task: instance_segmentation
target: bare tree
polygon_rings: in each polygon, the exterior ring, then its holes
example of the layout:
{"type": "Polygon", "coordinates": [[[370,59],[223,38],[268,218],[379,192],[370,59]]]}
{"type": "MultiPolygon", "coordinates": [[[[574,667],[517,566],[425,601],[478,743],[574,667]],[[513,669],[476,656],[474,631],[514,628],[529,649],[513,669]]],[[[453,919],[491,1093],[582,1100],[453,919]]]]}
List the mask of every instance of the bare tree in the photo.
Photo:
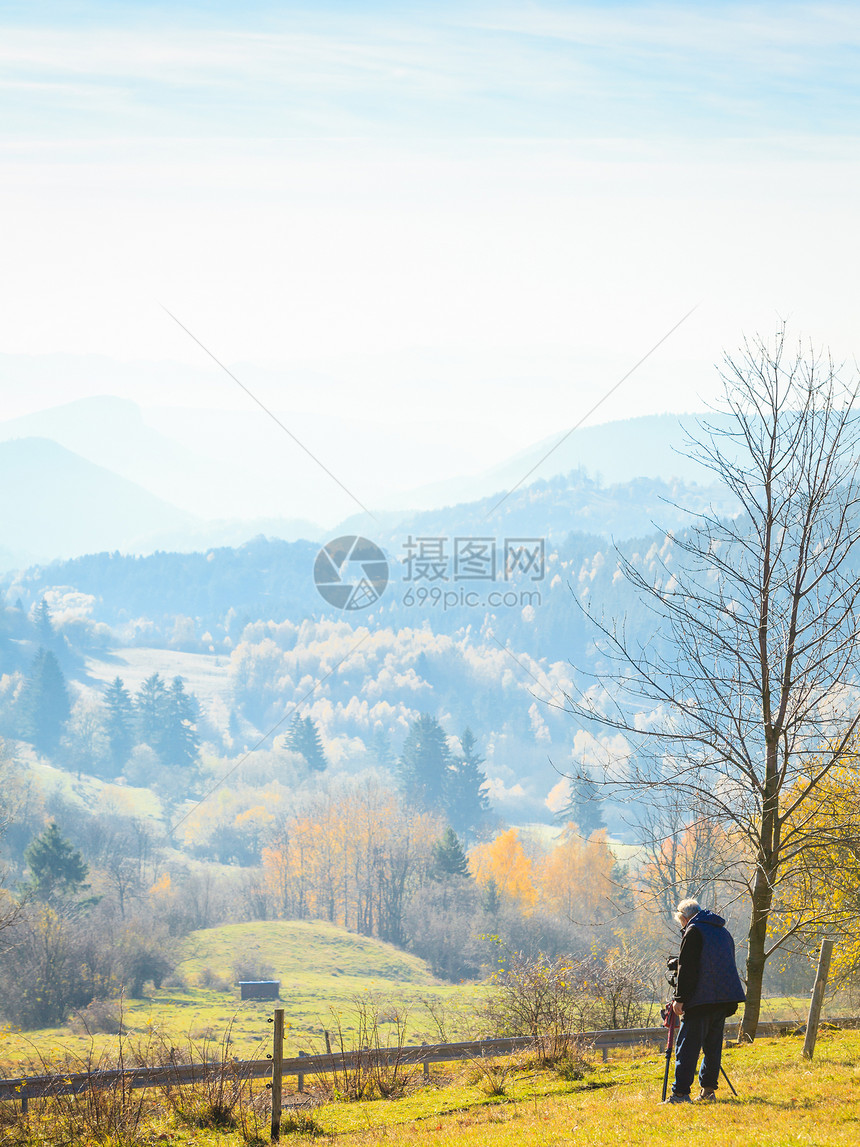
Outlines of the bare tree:
{"type": "Polygon", "coordinates": [[[647,903],[656,908],[668,926],[674,911],[679,900],[692,897],[704,904],[724,905],[734,898],[734,877],[739,861],[733,841],[727,836],[722,824],[707,815],[709,810],[701,810],[701,814],[676,790],[669,787],[652,792],[648,805],[637,812],[637,828],[640,834],[643,854],[637,873],[637,884],[647,903]]]}
{"type": "MultiPolygon", "coordinates": [[[[597,685],[569,704],[578,716],[624,732],[635,745],[626,767],[603,778],[612,787],[640,793],[670,788],[696,812],[721,824],[746,862],[736,873],[750,899],[744,1032],[754,1037],[759,1017],[763,972],[768,955],[785,940],[771,920],[775,892],[811,843],[806,810],[814,811],[821,782],[843,761],[857,730],[858,577],[854,559],[860,532],[858,473],[860,425],[855,409],[858,385],[844,385],[830,357],[801,346],[789,349],[783,324],[770,344],[759,338],[745,341],[738,357],[723,360],[724,414],[705,423],[690,449],[736,496],[743,510],[735,519],[721,519],[713,511],[694,516],[689,531],[671,537],[651,565],[619,557],[619,569],[654,616],[655,636],[644,642],[630,638],[623,623],[589,615],[599,628],[597,685]]],[[[796,915],[786,928],[798,928],[796,915]]]]}

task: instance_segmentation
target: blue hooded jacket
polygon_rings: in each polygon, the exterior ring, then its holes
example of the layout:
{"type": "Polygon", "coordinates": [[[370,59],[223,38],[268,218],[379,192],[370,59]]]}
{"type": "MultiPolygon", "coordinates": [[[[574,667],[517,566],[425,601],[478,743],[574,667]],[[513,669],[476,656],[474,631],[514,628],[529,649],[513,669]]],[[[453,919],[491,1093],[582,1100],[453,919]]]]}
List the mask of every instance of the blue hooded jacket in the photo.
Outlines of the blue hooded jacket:
{"type": "Polygon", "coordinates": [[[726,928],[724,918],[707,910],[701,910],[688,923],[684,931],[679,962],[679,995],[686,1009],[719,1004],[736,1004],[745,1001],[745,994],[736,968],[734,940],[726,928]],[[701,953],[698,960],[698,976],[690,976],[695,970],[695,951],[699,947],[691,933],[694,929],[701,938],[701,953]],[[685,995],[680,995],[683,987],[685,995]]]}

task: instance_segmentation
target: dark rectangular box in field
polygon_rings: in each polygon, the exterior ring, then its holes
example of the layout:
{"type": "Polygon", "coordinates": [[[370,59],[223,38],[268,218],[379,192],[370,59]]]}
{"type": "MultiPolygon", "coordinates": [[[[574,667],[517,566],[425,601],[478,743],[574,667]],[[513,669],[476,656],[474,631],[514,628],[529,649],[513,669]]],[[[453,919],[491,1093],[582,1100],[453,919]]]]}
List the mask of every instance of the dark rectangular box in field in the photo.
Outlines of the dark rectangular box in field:
{"type": "Polygon", "coordinates": [[[280,981],[272,980],[268,981],[250,981],[238,982],[241,990],[241,999],[257,999],[261,1000],[278,999],[280,990],[280,981]]]}

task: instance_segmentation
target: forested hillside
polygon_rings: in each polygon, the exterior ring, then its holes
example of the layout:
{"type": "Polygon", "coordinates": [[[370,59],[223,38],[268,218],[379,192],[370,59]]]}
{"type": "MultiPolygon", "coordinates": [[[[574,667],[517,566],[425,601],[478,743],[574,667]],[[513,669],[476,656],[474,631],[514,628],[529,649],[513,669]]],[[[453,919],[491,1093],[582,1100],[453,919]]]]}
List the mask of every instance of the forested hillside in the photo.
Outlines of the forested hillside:
{"type": "MultiPolygon", "coordinates": [[[[608,960],[618,943],[660,944],[661,922],[642,915],[642,902],[666,887],[666,856],[658,839],[642,844],[638,811],[606,800],[588,776],[629,767],[631,744],[622,735],[594,735],[572,719],[567,702],[588,690],[603,658],[582,607],[622,618],[634,641],[659,641],[618,566],[618,553],[604,533],[608,522],[626,523],[637,506],[643,533],[618,545],[655,582],[671,578],[678,545],[672,532],[648,531],[645,519],[668,489],[651,481],[607,490],[578,474],[518,491],[487,526],[485,502],[414,519],[412,533],[378,535],[388,562],[388,583],[365,609],[337,609],[314,584],[319,545],[260,538],[243,546],[196,553],[94,554],[6,576],[0,622],[0,816],[6,820],[7,887],[23,890],[44,908],[11,925],[20,939],[9,976],[23,976],[47,941],[54,913],[66,921],[55,997],[10,994],[9,1014],[23,1023],[47,1022],[125,982],[136,992],[170,974],[169,937],[225,920],[321,918],[415,951],[444,977],[477,976],[497,959],[489,938],[527,952],[601,951],[608,960]],[[558,528],[567,512],[605,527],[592,534],[558,528]],[[96,919],[104,940],[103,957],[88,947],[96,919]],[[66,871],[59,885],[45,874],[66,871]]],[[[700,840],[680,823],[670,865],[695,872],[717,844],[700,840]]],[[[694,505],[709,493],[685,488],[694,505]]]]}

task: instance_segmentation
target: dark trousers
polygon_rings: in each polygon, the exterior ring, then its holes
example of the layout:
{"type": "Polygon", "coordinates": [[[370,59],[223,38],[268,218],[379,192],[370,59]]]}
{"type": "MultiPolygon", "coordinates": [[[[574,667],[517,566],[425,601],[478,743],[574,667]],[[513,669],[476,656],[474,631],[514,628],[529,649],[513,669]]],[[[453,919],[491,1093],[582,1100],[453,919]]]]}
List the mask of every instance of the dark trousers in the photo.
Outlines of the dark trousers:
{"type": "Polygon", "coordinates": [[[689,1095],[695,1076],[700,1051],[704,1053],[699,1077],[701,1088],[717,1089],[719,1080],[725,1021],[725,1006],[719,1005],[713,1007],[705,1006],[691,1009],[684,1014],[677,1037],[675,1071],[672,1095],[689,1095]]]}

